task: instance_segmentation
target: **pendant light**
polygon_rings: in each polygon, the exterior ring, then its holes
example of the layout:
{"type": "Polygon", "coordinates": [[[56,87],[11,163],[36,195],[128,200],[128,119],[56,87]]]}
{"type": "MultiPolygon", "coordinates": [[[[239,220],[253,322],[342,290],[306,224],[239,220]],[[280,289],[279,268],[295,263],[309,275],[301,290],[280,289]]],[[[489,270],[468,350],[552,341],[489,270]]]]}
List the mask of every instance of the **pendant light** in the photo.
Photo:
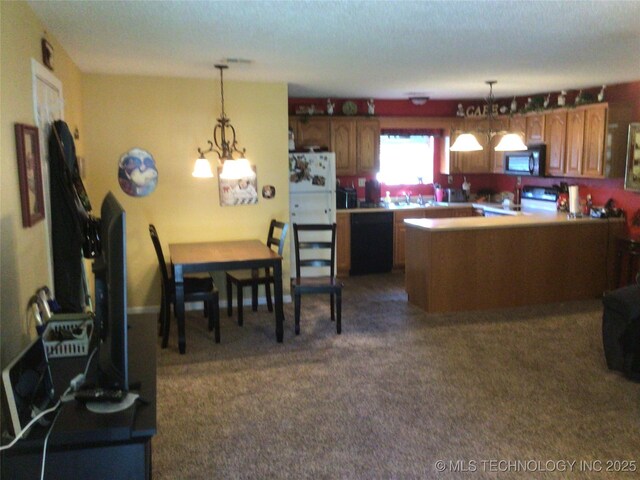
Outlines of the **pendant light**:
{"type": "Polygon", "coordinates": [[[206,151],[198,148],[199,157],[196,161],[192,175],[199,178],[209,178],[213,177],[211,166],[205,155],[210,152],[215,152],[218,157],[218,165],[222,165],[222,171],[219,178],[230,180],[256,176],[249,162],[245,157],[246,149],[240,150],[237,145],[235,129],[226,115],[224,107],[224,96],[223,71],[229,67],[226,65],[218,64],[214,67],[220,70],[221,109],[222,109],[221,115],[217,120],[213,133],[213,141],[208,140],[209,147],[206,151]],[[233,158],[236,154],[239,158],[233,158]]]}
{"type": "MultiPolygon", "coordinates": [[[[502,137],[494,149],[496,151],[520,151],[527,150],[527,146],[523,141],[521,135],[517,133],[504,131],[497,131],[493,130],[493,121],[495,120],[493,110],[495,101],[492,89],[497,80],[486,81],[490,88],[489,96],[487,98],[487,103],[488,111],[487,115],[488,125],[488,130],[485,132],[489,141],[496,135],[500,134],[502,137]]],[[[453,144],[450,148],[450,151],[464,152],[479,151],[483,148],[474,135],[470,133],[463,133],[458,136],[453,144]]]]}

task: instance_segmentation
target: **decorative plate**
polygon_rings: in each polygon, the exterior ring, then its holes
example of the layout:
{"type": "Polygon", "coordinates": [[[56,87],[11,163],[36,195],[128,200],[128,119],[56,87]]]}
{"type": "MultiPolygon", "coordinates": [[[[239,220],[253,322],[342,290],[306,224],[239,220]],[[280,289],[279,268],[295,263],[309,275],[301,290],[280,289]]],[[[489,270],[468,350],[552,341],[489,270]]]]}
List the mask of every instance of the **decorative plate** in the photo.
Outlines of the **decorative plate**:
{"type": "Polygon", "coordinates": [[[353,115],[357,114],[357,105],[352,101],[348,101],[343,104],[342,109],[343,113],[346,115],[353,115]]]}

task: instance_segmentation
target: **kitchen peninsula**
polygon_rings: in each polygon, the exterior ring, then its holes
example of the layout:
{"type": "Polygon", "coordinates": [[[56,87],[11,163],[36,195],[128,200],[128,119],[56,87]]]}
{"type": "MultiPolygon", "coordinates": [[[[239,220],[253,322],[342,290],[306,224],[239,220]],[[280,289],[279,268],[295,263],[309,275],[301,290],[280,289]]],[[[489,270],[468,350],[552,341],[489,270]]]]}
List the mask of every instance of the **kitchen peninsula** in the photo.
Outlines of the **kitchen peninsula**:
{"type": "Polygon", "coordinates": [[[429,312],[449,312],[521,306],[593,298],[614,287],[615,238],[623,229],[623,219],[567,218],[566,214],[524,215],[508,217],[478,217],[431,219],[406,219],[406,236],[405,285],[409,302],[429,312]]]}

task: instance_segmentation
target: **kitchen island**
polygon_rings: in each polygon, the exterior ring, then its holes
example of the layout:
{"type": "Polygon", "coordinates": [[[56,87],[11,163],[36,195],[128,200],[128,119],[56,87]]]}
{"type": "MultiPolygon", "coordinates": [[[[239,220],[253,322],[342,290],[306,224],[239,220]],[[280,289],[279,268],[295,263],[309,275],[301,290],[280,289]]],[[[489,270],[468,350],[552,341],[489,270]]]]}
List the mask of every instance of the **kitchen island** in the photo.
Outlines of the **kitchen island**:
{"type": "Polygon", "coordinates": [[[614,286],[615,237],[619,235],[623,227],[622,219],[567,218],[566,214],[553,214],[433,219],[408,219],[404,221],[406,225],[406,238],[405,285],[410,302],[429,312],[448,312],[522,306],[599,297],[614,286]]]}

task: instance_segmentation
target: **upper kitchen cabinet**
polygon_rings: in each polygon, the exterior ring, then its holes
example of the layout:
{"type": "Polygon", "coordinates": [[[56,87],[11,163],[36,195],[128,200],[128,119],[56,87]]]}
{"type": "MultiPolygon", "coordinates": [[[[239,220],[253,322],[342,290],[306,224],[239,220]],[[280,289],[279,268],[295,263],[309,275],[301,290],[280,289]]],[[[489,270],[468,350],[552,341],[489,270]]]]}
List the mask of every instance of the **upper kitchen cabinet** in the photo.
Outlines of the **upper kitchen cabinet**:
{"type": "Polygon", "coordinates": [[[374,174],[379,171],[380,124],[378,119],[366,118],[331,118],[331,149],[336,155],[336,175],[374,174]]]}
{"type": "Polygon", "coordinates": [[[566,166],[562,169],[555,170],[548,169],[548,173],[552,175],[562,175],[566,173],[567,176],[580,176],[582,173],[582,158],[584,142],[584,130],[585,108],[577,108],[567,112],[566,141],[566,166]]]}
{"type": "Polygon", "coordinates": [[[544,122],[544,136],[547,145],[546,154],[547,173],[551,175],[561,175],[565,170],[566,137],[567,127],[567,112],[564,108],[545,114],[544,122]]]}
{"type": "Polygon", "coordinates": [[[545,139],[544,135],[545,133],[545,115],[540,113],[534,114],[526,114],[526,130],[525,143],[528,145],[544,143],[545,139]]]}
{"type": "MultiPolygon", "coordinates": [[[[458,131],[453,134],[451,138],[451,143],[455,142],[456,137],[462,131],[473,134],[481,145],[483,149],[479,151],[469,152],[450,152],[450,171],[445,173],[501,173],[503,170],[503,163],[502,152],[495,152],[494,148],[501,138],[501,134],[496,134],[490,139],[488,135],[490,128],[487,118],[466,118],[461,129],[459,124],[458,131]]],[[[491,125],[491,131],[498,132],[508,129],[508,119],[503,117],[493,118],[491,125]]]]}
{"type": "Polygon", "coordinates": [[[291,116],[288,123],[295,133],[295,142],[296,148],[303,149],[310,146],[315,146],[327,148],[336,154],[336,175],[358,175],[375,174],[379,171],[380,123],[378,118],[362,117],[298,117],[291,116]]]}
{"type": "Polygon", "coordinates": [[[374,174],[379,171],[380,135],[380,124],[378,119],[360,119],[356,121],[356,146],[357,170],[358,174],[374,174]]]}
{"type": "Polygon", "coordinates": [[[607,106],[603,104],[599,104],[585,110],[585,122],[584,126],[585,130],[584,138],[583,161],[582,176],[593,177],[604,177],[604,162],[605,140],[607,106]]]}
{"type": "Polygon", "coordinates": [[[566,109],[560,109],[546,114],[545,141],[547,148],[547,175],[555,176],[602,178],[621,177],[624,173],[626,134],[630,118],[630,109],[623,105],[609,105],[605,102],[566,109]]]}
{"type": "Polygon", "coordinates": [[[356,120],[348,118],[336,119],[331,120],[331,151],[335,152],[336,160],[336,175],[357,175],[356,158],[356,120]]]}
{"type": "MultiPolygon", "coordinates": [[[[324,148],[330,148],[331,144],[331,126],[328,118],[324,117],[297,117],[294,122],[296,128],[294,129],[295,135],[295,142],[296,148],[302,149],[313,146],[324,148]]],[[[293,121],[290,118],[290,127],[293,121]]]]}

